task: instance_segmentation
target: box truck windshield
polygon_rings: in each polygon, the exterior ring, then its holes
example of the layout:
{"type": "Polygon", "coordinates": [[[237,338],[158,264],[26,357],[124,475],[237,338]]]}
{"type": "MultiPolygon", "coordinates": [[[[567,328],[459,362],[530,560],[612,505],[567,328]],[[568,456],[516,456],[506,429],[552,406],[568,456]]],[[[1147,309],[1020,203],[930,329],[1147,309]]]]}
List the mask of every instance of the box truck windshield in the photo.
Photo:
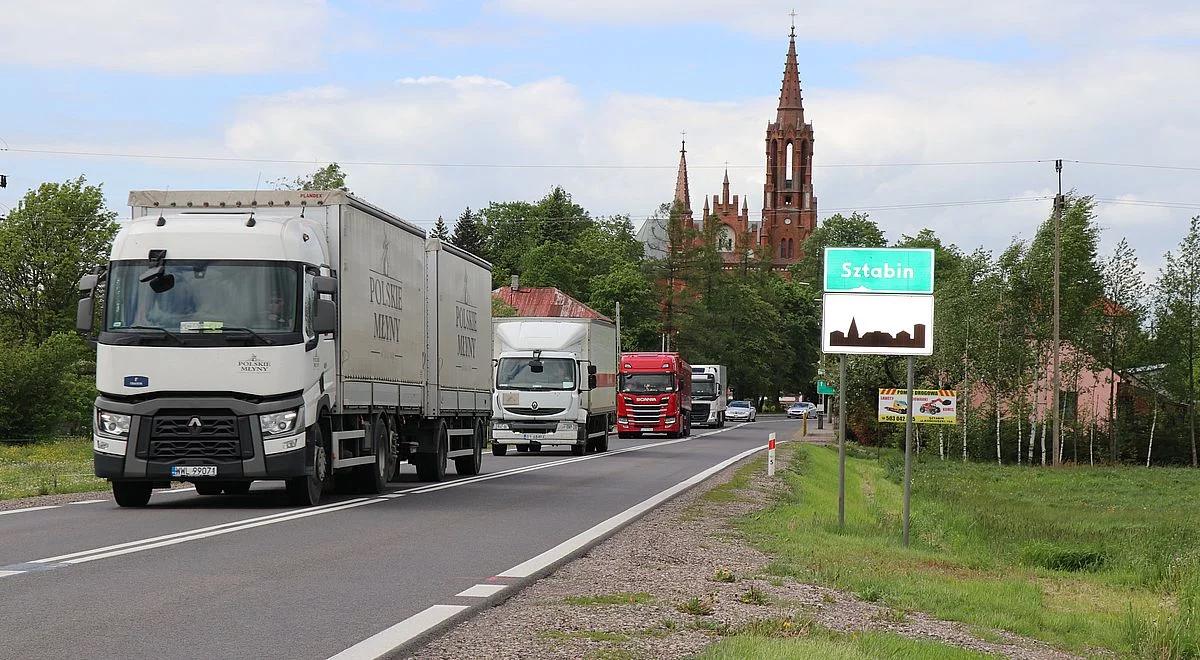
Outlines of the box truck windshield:
{"type": "Polygon", "coordinates": [[[215,260],[174,260],[148,265],[146,261],[125,261],[113,263],[109,272],[106,323],[106,332],[159,329],[183,335],[194,333],[222,333],[235,330],[261,336],[284,333],[299,333],[304,301],[300,297],[300,266],[294,263],[215,260]]]}
{"type": "Polygon", "coordinates": [[[545,358],[541,359],[519,358],[501,358],[497,370],[497,389],[538,390],[574,390],[576,365],[574,360],[566,358],[545,358]]]}
{"type": "Polygon", "coordinates": [[[710,380],[693,380],[693,397],[703,397],[714,398],[718,395],[717,382],[710,380]]]}
{"type": "Polygon", "coordinates": [[[665,373],[622,373],[620,377],[620,391],[630,393],[661,393],[674,391],[674,375],[665,373]]]}

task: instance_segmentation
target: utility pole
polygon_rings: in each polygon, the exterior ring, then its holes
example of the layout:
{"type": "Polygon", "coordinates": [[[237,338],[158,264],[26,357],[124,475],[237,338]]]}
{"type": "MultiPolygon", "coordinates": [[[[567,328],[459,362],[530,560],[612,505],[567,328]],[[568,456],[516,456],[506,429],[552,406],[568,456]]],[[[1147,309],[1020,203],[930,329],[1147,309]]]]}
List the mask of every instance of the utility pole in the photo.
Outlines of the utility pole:
{"type": "Polygon", "coordinates": [[[1058,190],[1054,204],[1054,233],[1053,306],[1052,339],[1053,343],[1052,406],[1052,448],[1051,465],[1061,464],[1060,453],[1061,432],[1060,389],[1061,382],[1060,369],[1060,287],[1061,252],[1061,227],[1064,202],[1062,192],[1062,159],[1056,159],[1055,165],[1058,181],[1058,190]]]}

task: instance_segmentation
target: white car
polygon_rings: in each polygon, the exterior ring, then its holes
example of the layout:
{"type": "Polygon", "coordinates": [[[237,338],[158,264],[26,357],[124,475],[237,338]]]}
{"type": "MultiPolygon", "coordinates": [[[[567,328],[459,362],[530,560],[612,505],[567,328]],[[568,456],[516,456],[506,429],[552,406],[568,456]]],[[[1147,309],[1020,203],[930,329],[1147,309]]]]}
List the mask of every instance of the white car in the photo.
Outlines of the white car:
{"type": "Polygon", "coordinates": [[[756,420],[756,410],[751,401],[741,400],[729,402],[725,413],[726,419],[732,421],[738,421],[751,422],[756,420]]]}

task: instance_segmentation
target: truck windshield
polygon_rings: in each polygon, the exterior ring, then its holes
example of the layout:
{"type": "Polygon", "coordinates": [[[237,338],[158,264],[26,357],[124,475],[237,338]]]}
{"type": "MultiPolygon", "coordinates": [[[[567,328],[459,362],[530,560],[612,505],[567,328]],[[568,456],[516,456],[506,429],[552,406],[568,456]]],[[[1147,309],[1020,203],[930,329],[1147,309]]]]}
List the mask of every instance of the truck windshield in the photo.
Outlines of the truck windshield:
{"type": "Polygon", "coordinates": [[[714,381],[708,380],[694,380],[692,384],[693,396],[698,397],[715,398],[717,394],[717,385],[714,381]]]}
{"type": "Polygon", "coordinates": [[[674,391],[674,378],[672,374],[664,373],[621,373],[620,378],[620,388],[621,392],[638,393],[658,393],[674,391]]]}
{"type": "Polygon", "coordinates": [[[576,386],[576,364],[574,360],[566,358],[545,358],[538,360],[527,358],[501,358],[497,368],[497,389],[522,390],[574,390],[576,386]]]}
{"type": "Polygon", "coordinates": [[[149,269],[146,261],[113,262],[109,271],[105,331],[120,333],[158,330],[158,335],[167,336],[162,331],[182,337],[192,334],[210,334],[262,337],[272,334],[300,332],[299,265],[294,263],[217,260],[176,260],[163,262],[163,271],[147,281],[141,281],[149,269]]]}

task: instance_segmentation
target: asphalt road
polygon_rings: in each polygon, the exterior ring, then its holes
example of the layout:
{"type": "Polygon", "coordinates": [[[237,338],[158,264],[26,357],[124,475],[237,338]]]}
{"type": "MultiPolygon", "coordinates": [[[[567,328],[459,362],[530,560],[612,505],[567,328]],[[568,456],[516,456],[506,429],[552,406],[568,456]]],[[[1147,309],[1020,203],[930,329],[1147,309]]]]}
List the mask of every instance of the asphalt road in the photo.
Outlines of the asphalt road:
{"type": "Polygon", "coordinates": [[[261,483],[247,497],[199,497],[194,491],[155,494],[148,509],[120,509],[110,500],[0,516],[0,658],[328,658],[433,606],[478,605],[478,598],[456,596],[474,585],[504,582],[498,575],[722,461],[763,444],[772,430],[784,439],[800,426],[797,421],[765,420],[682,441],[612,439],[609,453],[575,458],[565,451],[485,457],[483,476],[424,485],[408,473],[383,496],[335,498],[313,509],[288,508],[280,485],[261,483]]]}

